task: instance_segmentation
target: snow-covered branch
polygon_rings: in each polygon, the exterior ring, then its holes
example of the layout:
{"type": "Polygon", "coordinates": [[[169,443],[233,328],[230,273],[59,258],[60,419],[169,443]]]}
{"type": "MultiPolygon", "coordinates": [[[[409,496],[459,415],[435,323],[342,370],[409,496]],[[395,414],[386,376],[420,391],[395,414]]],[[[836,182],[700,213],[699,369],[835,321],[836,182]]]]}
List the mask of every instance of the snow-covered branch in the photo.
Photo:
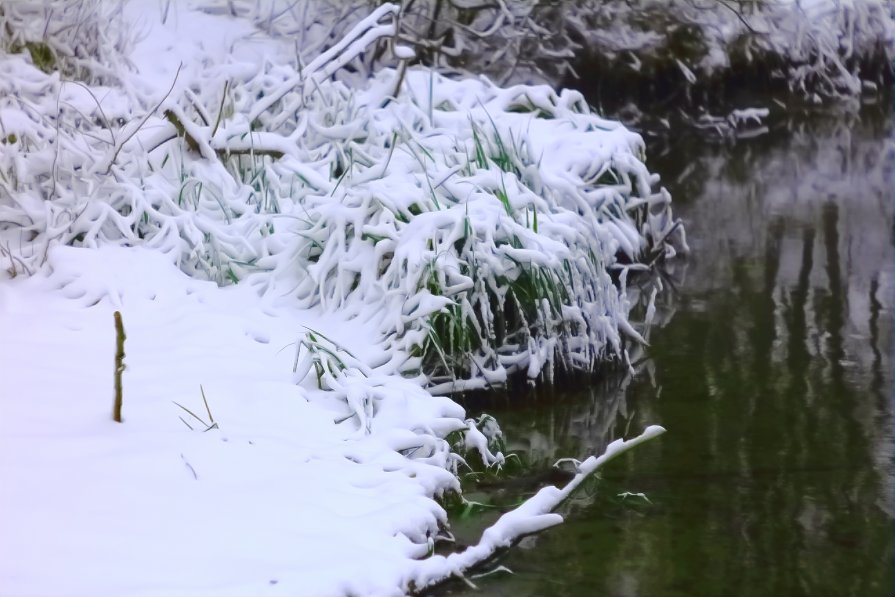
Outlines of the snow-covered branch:
{"type": "Polygon", "coordinates": [[[665,429],[660,426],[649,426],[640,435],[628,440],[619,439],[609,444],[602,455],[589,457],[578,464],[575,476],[563,487],[548,486],[541,489],[533,496],[516,508],[505,514],[483,532],[479,543],[447,556],[434,555],[417,563],[404,581],[406,589],[414,592],[454,577],[464,578],[466,572],[485,562],[500,550],[508,548],[524,536],[540,532],[563,522],[562,515],[553,512],[586,480],[608,462],[635,447],[665,433],[665,429]]]}

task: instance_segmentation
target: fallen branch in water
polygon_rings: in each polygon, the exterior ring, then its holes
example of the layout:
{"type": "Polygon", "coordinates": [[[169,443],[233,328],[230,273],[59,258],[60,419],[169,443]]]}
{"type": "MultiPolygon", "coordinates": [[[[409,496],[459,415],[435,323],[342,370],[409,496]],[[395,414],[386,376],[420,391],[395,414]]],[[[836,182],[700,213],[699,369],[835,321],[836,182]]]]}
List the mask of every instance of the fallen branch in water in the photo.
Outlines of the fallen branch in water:
{"type": "Polygon", "coordinates": [[[611,460],[633,448],[666,432],[663,427],[655,425],[646,428],[640,435],[629,440],[617,440],[609,444],[600,457],[591,456],[579,464],[575,476],[561,489],[554,486],[547,486],[513,510],[504,514],[491,526],[485,530],[479,543],[460,552],[446,556],[434,555],[428,559],[417,561],[411,577],[405,579],[405,589],[415,592],[453,577],[465,578],[464,573],[486,561],[498,551],[510,547],[524,536],[536,533],[563,522],[563,516],[554,512],[584,481],[611,460]]]}

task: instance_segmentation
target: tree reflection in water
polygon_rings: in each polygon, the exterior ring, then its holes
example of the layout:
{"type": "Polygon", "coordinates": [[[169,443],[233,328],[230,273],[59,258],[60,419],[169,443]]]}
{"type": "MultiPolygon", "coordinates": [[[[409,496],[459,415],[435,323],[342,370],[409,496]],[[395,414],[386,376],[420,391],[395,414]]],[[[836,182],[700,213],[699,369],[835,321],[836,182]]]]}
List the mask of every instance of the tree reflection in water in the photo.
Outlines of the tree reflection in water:
{"type": "Polygon", "coordinates": [[[587,389],[518,402],[496,412],[511,445],[539,468],[558,457],[599,452],[610,440],[654,422],[667,427],[670,433],[608,467],[595,493],[570,504],[567,524],[535,538],[536,549],[515,548],[502,559],[517,574],[480,581],[484,594],[531,595],[891,595],[893,584],[893,328],[893,148],[891,115],[882,110],[855,118],[816,117],[782,127],[763,137],[736,143],[691,139],[653,150],[647,158],[674,196],[677,211],[686,221],[692,254],[686,263],[676,263],[676,291],[665,292],[664,328],[653,332],[648,356],[635,377],[607,378],[587,389]],[[651,503],[616,497],[623,491],[645,492],[651,503]]]}

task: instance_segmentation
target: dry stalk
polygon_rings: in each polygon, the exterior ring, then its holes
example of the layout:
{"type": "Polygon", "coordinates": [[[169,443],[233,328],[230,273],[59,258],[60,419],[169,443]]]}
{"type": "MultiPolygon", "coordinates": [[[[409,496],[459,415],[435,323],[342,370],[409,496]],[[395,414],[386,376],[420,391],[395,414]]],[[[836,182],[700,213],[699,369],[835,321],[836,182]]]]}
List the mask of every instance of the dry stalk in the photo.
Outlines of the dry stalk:
{"type": "Polygon", "coordinates": [[[116,336],[115,370],[114,375],[115,397],[113,415],[114,422],[122,423],[122,417],[121,413],[123,404],[122,383],[121,377],[125,368],[124,359],[125,355],[124,348],[124,344],[126,337],[120,311],[114,311],[114,317],[116,336]]]}

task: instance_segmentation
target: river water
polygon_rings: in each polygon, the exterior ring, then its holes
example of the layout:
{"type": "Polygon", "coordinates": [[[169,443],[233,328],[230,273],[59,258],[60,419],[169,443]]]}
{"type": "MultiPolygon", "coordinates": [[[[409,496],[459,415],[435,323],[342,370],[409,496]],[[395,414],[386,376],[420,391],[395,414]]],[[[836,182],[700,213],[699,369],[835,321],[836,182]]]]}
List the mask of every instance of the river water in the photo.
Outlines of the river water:
{"type": "Polygon", "coordinates": [[[484,407],[501,422],[510,450],[518,453],[529,472],[518,481],[467,496],[498,507],[453,522],[458,541],[470,541],[504,509],[533,492],[537,484],[525,480],[560,457],[598,454],[612,439],[633,435],[649,424],[662,424],[669,432],[608,465],[601,476],[563,508],[567,523],[524,541],[493,562],[514,570],[473,580],[481,590],[472,592],[459,582],[439,589],[439,594],[499,595],[720,596],[859,596],[892,595],[895,584],[893,505],[893,124],[889,106],[865,109],[859,116],[820,114],[773,126],[769,134],[736,142],[694,134],[651,141],[647,161],[673,195],[676,213],[684,219],[693,254],[669,264],[661,277],[642,281],[646,293],[659,278],[665,290],[648,348],[633,375],[609,375],[583,389],[532,392],[493,400],[484,407]]]}

